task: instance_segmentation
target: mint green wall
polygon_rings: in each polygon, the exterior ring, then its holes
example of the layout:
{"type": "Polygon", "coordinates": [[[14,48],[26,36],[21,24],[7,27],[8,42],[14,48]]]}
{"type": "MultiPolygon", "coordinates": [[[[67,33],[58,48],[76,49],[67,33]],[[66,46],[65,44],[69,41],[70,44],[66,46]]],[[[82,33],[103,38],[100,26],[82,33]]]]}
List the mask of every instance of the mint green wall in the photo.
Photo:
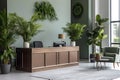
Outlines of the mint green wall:
{"type": "MultiPolygon", "coordinates": [[[[58,34],[61,33],[63,33],[63,29],[62,31],[61,27],[65,27],[67,22],[70,22],[70,14],[71,16],[70,11],[71,13],[70,8],[71,8],[70,4],[71,6],[71,1],[69,0],[48,0],[53,6],[55,9],[57,14],[58,20],[56,21],[52,21],[52,22],[45,20],[47,21],[39,21],[38,24],[39,22],[42,26],[42,30],[44,30],[44,32],[42,32],[33,37],[34,38],[30,41],[38,40],[43,41],[43,43],[45,47],[50,46],[52,46],[53,42],[57,41],[61,41],[58,38],[58,34]]],[[[12,13],[14,12],[18,14],[19,16],[23,17],[28,20],[29,20],[32,14],[33,14],[34,2],[37,1],[42,1],[40,0],[7,0],[7,7],[8,13],[12,13]]],[[[23,45],[23,41],[21,37],[19,37],[16,42],[15,42],[13,46],[20,47],[24,46],[23,45]]],[[[69,37],[66,37],[65,40],[67,43],[67,45],[69,45],[69,41],[71,41],[67,38],[69,37]]]]}

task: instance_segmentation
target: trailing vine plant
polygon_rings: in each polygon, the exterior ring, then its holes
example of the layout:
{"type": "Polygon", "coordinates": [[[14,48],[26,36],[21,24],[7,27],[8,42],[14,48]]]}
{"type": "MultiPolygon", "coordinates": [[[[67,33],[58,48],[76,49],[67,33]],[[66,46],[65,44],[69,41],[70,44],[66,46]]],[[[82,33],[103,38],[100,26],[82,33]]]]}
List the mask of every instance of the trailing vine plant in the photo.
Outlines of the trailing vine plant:
{"type": "Polygon", "coordinates": [[[57,20],[58,19],[54,8],[48,1],[44,1],[40,2],[36,1],[38,2],[35,2],[34,9],[34,13],[32,19],[34,21],[40,20],[44,20],[48,19],[50,21],[57,20]]]}

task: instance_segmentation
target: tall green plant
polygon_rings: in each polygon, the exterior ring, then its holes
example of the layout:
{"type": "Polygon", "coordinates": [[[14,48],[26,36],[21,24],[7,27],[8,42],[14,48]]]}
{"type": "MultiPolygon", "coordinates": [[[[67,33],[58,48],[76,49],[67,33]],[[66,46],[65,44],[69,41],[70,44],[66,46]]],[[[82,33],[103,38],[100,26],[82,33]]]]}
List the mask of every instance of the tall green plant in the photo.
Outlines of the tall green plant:
{"type": "Polygon", "coordinates": [[[102,51],[102,43],[101,43],[103,39],[104,39],[108,36],[104,33],[104,28],[103,23],[107,22],[108,20],[108,18],[101,18],[101,17],[98,13],[96,16],[96,23],[97,23],[94,29],[89,31],[87,31],[88,43],[90,46],[92,43],[92,53],[96,52],[95,51],[95,46],[97,46],[95,45],[100,46],[100,51],[102,51]]]}
{"type": "MultiPolygon", "coordinates": [[[[97,13],[96,18],[97,26],[103,28],[104,28],[103,22],[104,23],[108,21],[108,18],[102,18],[99,13],[98,15],[97,13]]],[[[102,53],[102,40],[101,38],[100,45],[100,50],[102,53]]],[[[103,40],[105,35],[105,39],[107,37],[104,33],[103,31],[103,36],[104,34],[103,38],[103,40]]]]}
{"type": "Polygon", "coordinates": [[[81,38],[82,35],[86,26],[87,25],[83,25],[79,23],[68,23],[66,26],[68,27],[64,27],[62,28],[64,32],[66,32],[69,37],[71,41],[75,41],[81,38]]]}
{"type": "Polygon", "coordinates": [[[7,12],[4,10],[0,12],[0,47],[7,49],[10,45],[14,43],[16,39],[16,27],[15,27],[13,22],[11,20],[11,14],[10,16],[9,14],[7,18],[7,12]]]}
{"type": "Polygon", "coordinates": [[[12,16],[12,18],[15,23],[17,27],[17,32],[16,33],[21,36],[22,36],[22,37],[24,41],[25,42],[29,42],[32,38],[34,36],[42,30],[40,30],[41,26],[41,25],[38,24],[33,21],[32,22],[32,17],[30,21],[27,21],[23,18],[19,16],[14,13],[15,14],[11,14],[12,16]]]}
{"type": "Polygon", "coordinates": [[[16,30],[17,30],[16,26],[15,26],[13,21],[12,20],[11,15],[6,16],[8,15],[7,14],[6,10],[2,10],[4,11],[0,11],[0,48],[4,49],[3,50],[3,53],[0,53],[0,59],[3,64],[8,64],[10,62],[10,58],[11,60],[14,56],[13,48],[12,50],[10,47],[14,42],[15,42],[17,37],[16,36],[16,30]]]}
{"type": "Polygon", "coordinates": [[[88,41],[89,45],[94,44],[100,46],[101,42],[101,40],[107,37],[106,33],[105,35],[104,32],[104,28],[102,27],[96,27],[95,29],[91,31],[87,31],[88,41]]]}
{"type": "Polygon", "coordinates": [[[104,25],[102,24],[108,21],[108,18],[102,18],[99,13],[98,15],[97,13],[96,18],[97,25],[102,26],[100,25],[104,25]]]}
{"type": "Polygon", "coordinates": [[[0,59],[3,64],[9,64],[11,59],[13,59],[15,57],[15,53],[12,48],[8,47],[8,49],[5,49],[1,55],[0,53],[0,59]]]}

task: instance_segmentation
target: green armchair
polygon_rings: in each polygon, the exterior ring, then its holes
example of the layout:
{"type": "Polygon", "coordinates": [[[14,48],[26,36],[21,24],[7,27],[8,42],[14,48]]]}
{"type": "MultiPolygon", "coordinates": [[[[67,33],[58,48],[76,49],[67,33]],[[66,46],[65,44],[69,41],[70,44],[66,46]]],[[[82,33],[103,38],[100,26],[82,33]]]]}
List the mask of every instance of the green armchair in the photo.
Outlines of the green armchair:
{"type": "MultiPolygon", "coordinates": [[[[119,48],[118,47],[105,47],[105,48],[103,48],[103,56],[99,60],[97,60],[97,64],[98,64],[98,62],[112,62],[113,63],[113,67],[115,68],[115,63],[117,63],[117,65],[119,66],[119,62],[120,62],[120,52],[119,52],[119,48]]],[[[98,65],[97,65],[98,66],[98,65]]]]}
{"type": "Polygon", "coordinates": [[[101,58],[109,59],[108,62],[113,62],[113,66],[115,69],[115,64],[116,62],[119,67],[120,58],[120,54],[119,49],[118,47],[105,47],[103,50],[103,57],[101,58]]]}

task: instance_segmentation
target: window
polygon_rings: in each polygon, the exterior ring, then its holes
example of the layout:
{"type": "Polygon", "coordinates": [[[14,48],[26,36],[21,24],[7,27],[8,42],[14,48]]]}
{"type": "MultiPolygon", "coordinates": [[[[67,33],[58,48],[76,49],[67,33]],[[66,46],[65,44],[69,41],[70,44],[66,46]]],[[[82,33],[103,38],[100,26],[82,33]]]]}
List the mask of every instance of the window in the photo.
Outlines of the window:
{"type": "Polygon", "coordinates": [[[115,46],[120,47],[120,0],[110,0],[110,33],[111,37],[110,40],[111,46],[115,46]]]}

